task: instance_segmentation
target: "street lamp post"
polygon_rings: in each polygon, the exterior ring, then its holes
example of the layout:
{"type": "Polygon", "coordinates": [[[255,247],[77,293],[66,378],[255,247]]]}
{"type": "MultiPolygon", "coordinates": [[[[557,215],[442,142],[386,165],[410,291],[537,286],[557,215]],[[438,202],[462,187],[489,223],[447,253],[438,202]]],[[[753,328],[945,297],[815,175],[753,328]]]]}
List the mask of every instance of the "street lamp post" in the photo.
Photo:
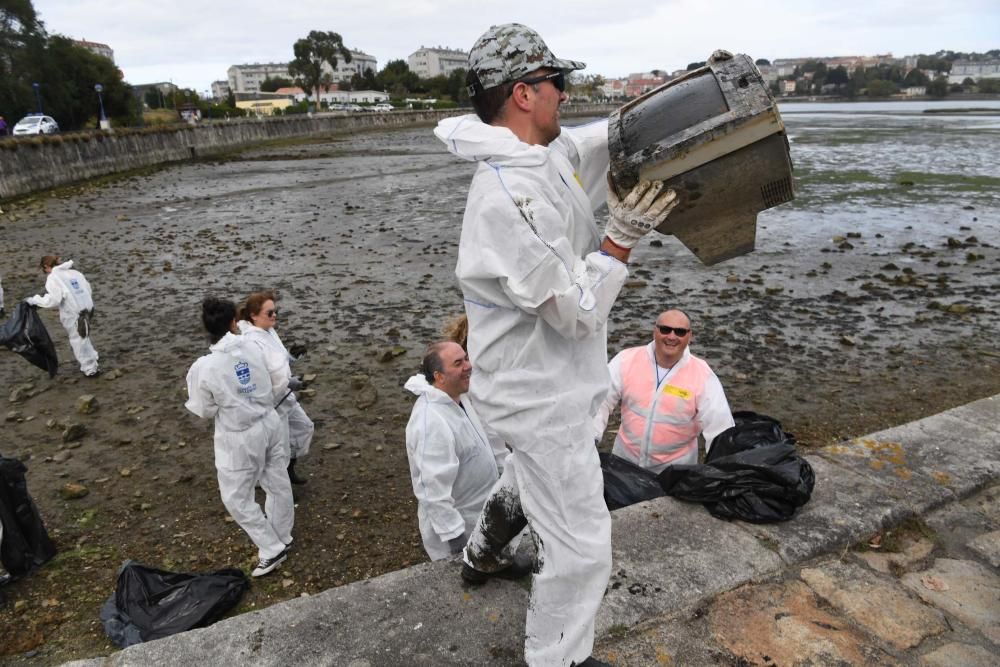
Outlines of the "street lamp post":
{"type": "Polygon", "coordinates": [[[40,84],[36,82],[31,84],[35,94],[38,107],[38,114],[41,115],[43,114],[42,104],[39,90],[40,88],[40,84]]]}
{"type": "Polygon", "coordinates": [[[104,130],[110,129],[110,124],[107,119],[103,105],[102,93],[103,87],[101,83],[96,83],[94,87],[98,97],[100,114],[99,120],[101,129],[104,130]]]}

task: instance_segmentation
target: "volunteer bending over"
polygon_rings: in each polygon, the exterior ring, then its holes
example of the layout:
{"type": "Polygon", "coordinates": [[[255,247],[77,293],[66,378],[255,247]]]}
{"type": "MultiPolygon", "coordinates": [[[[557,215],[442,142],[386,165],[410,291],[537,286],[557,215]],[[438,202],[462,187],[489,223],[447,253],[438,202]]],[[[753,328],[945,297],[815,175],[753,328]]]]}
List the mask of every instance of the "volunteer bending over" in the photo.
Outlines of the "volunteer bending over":
{"type": "Polygon", "coordinates": [[[60,257],[47,255],[41,258],[40,267],[46,275],[46,292],[44,296],[35,295],[25,300],[29,305],[45,308],[58,308],[60,321],[66,332],[75,357],[79,363],[81,371],[85,376],[94,377],[100,373],[98,362],[99,356],[91,341],[90,322],[94,307],[91,286],[83,274],[74,268],[72,260],[60,264],[60,257]]]}
{"type": "Polygon", "coordinates": [[[188,399],[184,406],[198,417],[215,419],[214,445],[215,461],[221,497],[225,507],[258,548],[258,563],[251,574],[256,577],[268,574],[286,559],[292,539],[294,512],[292,493],[287,473],[288,457],[287,430],[274,408],[271,380],[259,347],[249,338],[237,335],[236,306],[230,301],[208,297],[202,303],[202,320],[212,342],[209,354],[198,359],[187,373],[188,399]],[[263,512],[255,499],[255,486],[258,481],[266,496],[263,512]]]}

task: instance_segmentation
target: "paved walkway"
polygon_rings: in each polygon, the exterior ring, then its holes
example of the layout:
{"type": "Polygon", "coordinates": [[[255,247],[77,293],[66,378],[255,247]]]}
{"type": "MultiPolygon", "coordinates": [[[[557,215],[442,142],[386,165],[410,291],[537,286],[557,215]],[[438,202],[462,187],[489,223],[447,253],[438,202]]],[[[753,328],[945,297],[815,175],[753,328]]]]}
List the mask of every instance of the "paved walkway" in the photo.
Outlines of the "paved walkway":
{"type": "MultiPolygon", "coordinates": [[[[819,450],[807,457],[818,478],[812,500],[788,523],[760,526],[714,519],[700,506],[662,498],[613,513],[614,563],[611,580],[599,617],[597,655],[618,666],[687,665],[897,664],[901,665],[1000,665],[1000,395],[924,419],[819,450]]],[[[132,647],[106,658],[70,663],[74,665],[333,665],[347,667],[384,667],[422,665],[520,665],[527,584],[493,581],[478,589],[464,586],[453,561],[421,565],[224,620],[208,628],[132,647]]]]}

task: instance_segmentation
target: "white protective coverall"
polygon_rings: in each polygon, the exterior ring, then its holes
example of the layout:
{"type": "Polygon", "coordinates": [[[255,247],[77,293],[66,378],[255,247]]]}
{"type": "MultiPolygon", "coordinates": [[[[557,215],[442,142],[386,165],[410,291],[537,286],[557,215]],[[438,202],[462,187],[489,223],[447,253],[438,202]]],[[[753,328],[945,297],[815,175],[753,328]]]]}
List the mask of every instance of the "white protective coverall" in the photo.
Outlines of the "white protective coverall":
{"type": "Polygon", "coordinates": [[[603,480],[590,422],[607,390],[606,318],[628,274],[624,263],[598,251],[601,237],[593,211],[607,200],[605,178],[609,162],[606,121],[564,131],[550,146],[524,144],[507,128],[486,125],[473,115],[442,119],[434,132],[456,156],[479,163],[471,185],[462,228],[456,272],[464,297],[469,323],[468,350],[474,365],[470,393],[482,418],[513,450],[464,553],[468,563],[481,571],[499,570],[510,562],[517,545],[509,542],[523,526],[513,519],[523,511],[538,547],[539,571],[534,575],[526,624],[525,657],[529,665],[567,665],[585,660],[592,651],[595,618],[610,574],[611,554],[610,516],[603,499],[603,480]]]}
{"type": "Polygon", "coordinates": [[[211,353],[200,358],[191,367],[187,375],[188,399],[184,406],[198,417],[215,419],[214,452],[221,497],[225,507],[258,548],[260,560],[276,557],[291,542],[294,513],[291,486],[287,472],[289,458],[286,429],[273,407],[272,385],[258,346],[248,338],[229,333],[210,347],[211,353]],[[264,512],[255,501],[254,487],[259,482],[266,495],[264,512]]]}
{"type": "Polygon", "coordinates": [[[657,365],[652,341],[641,349],[633,348],[620,352],[608,364],[611,387],[594,420],[595,440],[602,438],[611,413],[625,400],[644,407],[656,417],[643,423],[636,454],[625,446],[621,428],[616,438],[613,454],[658,474],[671,465],[692,465],[698,462],[697,436],[700,432],[705,437],[707,453],[716,437],[735,423],[722,385],[707,363],[695,356],[686,348],[677,362],[669,371],[657,365]],[[637,353],[648,362],[635,367],[648,375],[649,394],[623,396],[623,357],[637,353]],[[677,378],[689,364],[702,366],[699,375],[703,381],[690,386],[686,383],[674,387],[677,378]],[[693,395],[677,400],[678,395],[688,391],[693,395]],[[664,406],[670,400],[676,408],[664,410],[664,406]],[[667,435],[665,440],[658,440],[658,435],[667,435]],[[670,459],[663,464],[659,458],[670,459]]]}
{"type": "Polygon", "coordinates": [[[58,308],[60,320],[68,336],[70,345],[83,373],[90,376],[97,372],[99,356],[91,341],[90,335],[83,339],[78,332],[78,319],[82,310],[92,311],[94,307],[90,285],[83,274],[73,268],[73,261],[69,260],[52,268],[46,278],[46,292],[44,296],[35,295],[27,299],[28,304],[44,308],[58,308]]]}
{"type": "Polygon", "coordinates": [[[291,458],[296,459],[308,454],[314,434],[314,425],[298,401],[294,393],[289,394],[288,386],[291,376],[290,363],[291,357],[274,329],[262,329],[245,320],[239,320],[238,326],[242,334],[258,345],[264,357],[265,365],[271,377],[277,412],[287,424],[291,458]]]}
{"type": "Polygon", "coordinates": [[[444,392],[428,383],[422,373],[410,377],[404,387],[418,397],[413,407],[406,429],[406,446],[414,493],[418,501],[418,522],[425,550],[433,561],[451,556],[448,541],[458,537],[471,535],[490,491],[499,478],[499,472],[488,437],[479,418],[467,396],[461,396],[461,406],[444,392]]]}

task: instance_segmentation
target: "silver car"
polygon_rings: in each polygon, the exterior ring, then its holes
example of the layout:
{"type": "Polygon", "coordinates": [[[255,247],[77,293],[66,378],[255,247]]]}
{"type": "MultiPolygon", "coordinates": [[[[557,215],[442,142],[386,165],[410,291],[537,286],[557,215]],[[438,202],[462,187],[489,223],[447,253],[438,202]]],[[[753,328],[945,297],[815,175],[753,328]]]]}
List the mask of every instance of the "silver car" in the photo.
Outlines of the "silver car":
{"type": "Polygon", "coordinates": [[[13,136],[28,135],[51,134],[59,133],[59,129],[58,125],[54,119],[48,116],[36,114],[32,114],[23,118],[13,126],[13,136]]]}

